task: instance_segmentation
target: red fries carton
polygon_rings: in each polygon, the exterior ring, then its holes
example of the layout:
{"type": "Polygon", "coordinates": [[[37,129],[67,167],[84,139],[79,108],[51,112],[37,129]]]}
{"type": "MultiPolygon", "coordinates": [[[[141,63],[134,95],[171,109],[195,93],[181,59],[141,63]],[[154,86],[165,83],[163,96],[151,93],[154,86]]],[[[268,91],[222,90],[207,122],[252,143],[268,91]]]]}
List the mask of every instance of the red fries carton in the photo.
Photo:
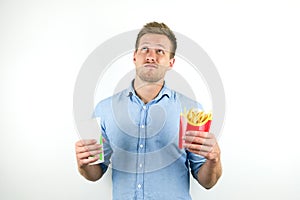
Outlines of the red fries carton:
{"type": "Polygon", "coordinates": [[[202,131],[209,132],[211,124],[212,118],[212,114],[211,112],[207,113],[202,110],[196,109],[191,109],[187,112],[185,112],[180,115],[180,119],[179,138],[179,148],[183,148],[183,139],[182,139],[185,134],[186,131],[202,131]]]}

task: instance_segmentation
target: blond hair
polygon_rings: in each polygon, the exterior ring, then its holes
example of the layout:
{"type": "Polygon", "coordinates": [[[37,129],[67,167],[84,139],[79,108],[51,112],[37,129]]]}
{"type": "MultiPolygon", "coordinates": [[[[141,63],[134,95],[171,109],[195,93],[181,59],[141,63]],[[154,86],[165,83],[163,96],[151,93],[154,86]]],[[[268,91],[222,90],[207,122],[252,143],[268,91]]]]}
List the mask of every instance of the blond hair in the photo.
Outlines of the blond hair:
{"type": "Polygon", "coordinates": [[[150,22],[143,26],[143,27],[139,32],[136,40],[135,47],[136,51],[138,50],[139,42],[141,37],[146,34],[159,34],[167,36],[171,43],[170,58],[173,58],[175,55],[176,50],[177,46],[177,43],[175,35],[173,32],[166,24],[162,23],[154,22],[150,22]]]}

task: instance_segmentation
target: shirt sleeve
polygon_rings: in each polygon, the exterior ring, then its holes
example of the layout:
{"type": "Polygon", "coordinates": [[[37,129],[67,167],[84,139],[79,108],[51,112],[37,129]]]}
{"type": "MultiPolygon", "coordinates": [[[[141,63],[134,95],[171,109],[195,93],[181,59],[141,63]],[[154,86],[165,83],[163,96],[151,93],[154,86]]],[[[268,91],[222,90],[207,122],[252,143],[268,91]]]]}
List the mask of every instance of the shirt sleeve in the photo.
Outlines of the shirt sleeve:
{"type": "Polygon", "coordinates": [[[192,153],[188,151],[187,152],[187,156],[189,161],[191,172],[193,176],[197,181],[198,179],[198,172],[201,166],[206,162],[206,158],[205,158],[202,156],[192,153]]]}

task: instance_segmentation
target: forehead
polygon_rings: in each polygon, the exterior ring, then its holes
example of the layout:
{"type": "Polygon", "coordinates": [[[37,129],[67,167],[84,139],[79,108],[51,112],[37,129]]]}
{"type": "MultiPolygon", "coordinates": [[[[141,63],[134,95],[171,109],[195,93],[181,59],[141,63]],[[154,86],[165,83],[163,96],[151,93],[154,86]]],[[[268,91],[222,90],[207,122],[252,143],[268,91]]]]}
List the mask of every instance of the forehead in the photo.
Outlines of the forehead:
{"type": "Polygon", "coordinates": [[[150,45],[156,45],[161,46],[167,49],[171,49],[171,43],[169,39],[166,35],[158,34],[146,34],[141,37],[139,42],[139,46],[147,44],[150,45]]]}

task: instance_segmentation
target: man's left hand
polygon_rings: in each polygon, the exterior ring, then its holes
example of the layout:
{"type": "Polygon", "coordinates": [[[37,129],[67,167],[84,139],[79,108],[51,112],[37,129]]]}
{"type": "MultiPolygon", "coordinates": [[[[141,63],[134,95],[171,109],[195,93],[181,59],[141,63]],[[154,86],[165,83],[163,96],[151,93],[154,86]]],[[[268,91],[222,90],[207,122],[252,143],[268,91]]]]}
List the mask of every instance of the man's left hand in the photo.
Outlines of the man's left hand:
{"type": "Polygon", "coordinates": [[[187,150],[189,151],[196,154],[203,156],[208,160],[214,161],[218,162],[220,158],[220,149],[214,134],[210,133],[211,132],[191,131],[187,131],[184,137],[184,142],[183,147],[188,149],[187,150]]]}

